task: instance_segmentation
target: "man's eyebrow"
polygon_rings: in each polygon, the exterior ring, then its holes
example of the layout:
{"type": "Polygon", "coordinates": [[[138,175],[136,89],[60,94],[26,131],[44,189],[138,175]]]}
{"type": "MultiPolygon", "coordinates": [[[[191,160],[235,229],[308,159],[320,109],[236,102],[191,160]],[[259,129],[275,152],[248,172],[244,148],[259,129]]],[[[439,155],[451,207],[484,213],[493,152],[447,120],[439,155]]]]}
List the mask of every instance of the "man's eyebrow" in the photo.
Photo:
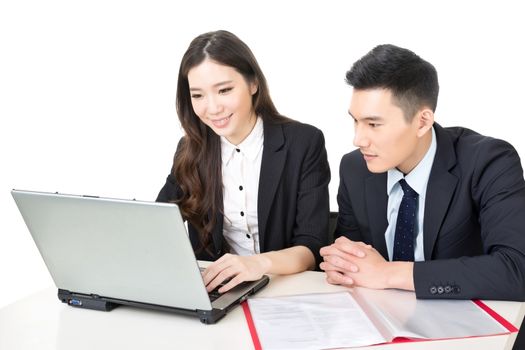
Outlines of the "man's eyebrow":
{"type": "MultiPolygon", "coordinates": [[[[383,118],[379,116],[371,115],[370,116],[366,116],[362,118],[360,118],[360,120],[367,121],[378,121],[383,120],[383,118]]],[[[351,112],[349,110],[348,113],[354,120],[357,120],[357,118],[353,116],[351,112]]]]}

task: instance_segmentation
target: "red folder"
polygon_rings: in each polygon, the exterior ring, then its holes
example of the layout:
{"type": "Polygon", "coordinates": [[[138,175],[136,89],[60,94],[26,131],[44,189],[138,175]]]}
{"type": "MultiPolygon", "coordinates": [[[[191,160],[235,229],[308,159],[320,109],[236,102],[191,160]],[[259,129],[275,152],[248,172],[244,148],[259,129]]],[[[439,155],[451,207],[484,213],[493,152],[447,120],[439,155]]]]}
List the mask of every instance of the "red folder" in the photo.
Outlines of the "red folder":
{"type": "MultiPolygon", "coordinates": [[[[518,328],[504,318],[480,300],[473,300],[474,303],[482,309],[505,328],[508,330],[508,333],[518,332],[518,328]]],[[[247,300],[241,304],[243,309],[244,313],[253,342],[255,350],[262,350],[262,348],[255,326],[247,300]]],[[[426,341],[431,341],[435,339],[417,339],[400,337],[396,337],[391,343],[415,342],[426,341]]],[[[448,338],[441,338],[438,340],[445,340],[448,338]]],[[[480,336],[472,336],[471,338],[478,337],[482,337],[480,336]]],[[[447,339],[453,339],[452,337],[447,339]]]]}

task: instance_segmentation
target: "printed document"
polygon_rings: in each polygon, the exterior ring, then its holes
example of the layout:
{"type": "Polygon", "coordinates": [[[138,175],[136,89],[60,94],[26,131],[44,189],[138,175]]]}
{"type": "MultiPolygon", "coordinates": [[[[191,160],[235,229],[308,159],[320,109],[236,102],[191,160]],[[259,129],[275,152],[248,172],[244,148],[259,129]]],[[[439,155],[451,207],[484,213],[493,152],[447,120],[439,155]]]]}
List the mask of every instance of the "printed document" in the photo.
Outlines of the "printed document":
{"type": "Polygon", "coordinates": [[[256,331],[263,349],[273,350],[282,349],[324,349],[363,346],[390,342],[397,338],[422,339],[433,339],[456,338],[510,333],[507,329],[472,301],[466,300],[418,300],[413,292],[397,290],[376,290],[355,288],[351,291],[334,293],[297,295],[278,297],[249,299],[248,303],[256,331]]]}

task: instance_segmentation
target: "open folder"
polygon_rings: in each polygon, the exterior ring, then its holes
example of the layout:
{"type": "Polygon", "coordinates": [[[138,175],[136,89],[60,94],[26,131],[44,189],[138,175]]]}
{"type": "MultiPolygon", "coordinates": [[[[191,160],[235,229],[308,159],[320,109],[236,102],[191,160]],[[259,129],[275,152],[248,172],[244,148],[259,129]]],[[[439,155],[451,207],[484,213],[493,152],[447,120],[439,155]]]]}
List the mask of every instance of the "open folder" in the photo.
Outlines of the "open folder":
{"type": "Polygon", "coordinates": [[[297,295],[267,298],[254,298],[243,304],[243,309],[248,322],[255,348],[268,350],[277,349],[322,349],[364,346],[383,343],[445,339],[507,334],[518,331],[515,327],[480,301],[460,300],[426,300],[416,299],[415,293],[398,290],[378,290],[356,288],[347,292],[297,295]]]}

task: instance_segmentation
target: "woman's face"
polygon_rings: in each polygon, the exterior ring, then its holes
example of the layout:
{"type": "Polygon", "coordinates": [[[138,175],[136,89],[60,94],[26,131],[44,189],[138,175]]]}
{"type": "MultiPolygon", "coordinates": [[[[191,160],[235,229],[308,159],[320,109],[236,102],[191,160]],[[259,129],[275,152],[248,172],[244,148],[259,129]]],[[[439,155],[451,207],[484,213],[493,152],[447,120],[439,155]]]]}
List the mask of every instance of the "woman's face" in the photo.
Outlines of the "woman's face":
{"type": "Polygon", "coordinates": [[[206,58],[201,64],[191,69],[188,73],[188,80],[193,110],[203,123],[210,127],[216,134],[226,137],[228,141],[235,145],[239,144],[248,136],[256,122],[256,116],[252,104],[252,95],[257,92],[257,85],[246,81],[242,75],[232,67],[223,65],[206,58]]]}

